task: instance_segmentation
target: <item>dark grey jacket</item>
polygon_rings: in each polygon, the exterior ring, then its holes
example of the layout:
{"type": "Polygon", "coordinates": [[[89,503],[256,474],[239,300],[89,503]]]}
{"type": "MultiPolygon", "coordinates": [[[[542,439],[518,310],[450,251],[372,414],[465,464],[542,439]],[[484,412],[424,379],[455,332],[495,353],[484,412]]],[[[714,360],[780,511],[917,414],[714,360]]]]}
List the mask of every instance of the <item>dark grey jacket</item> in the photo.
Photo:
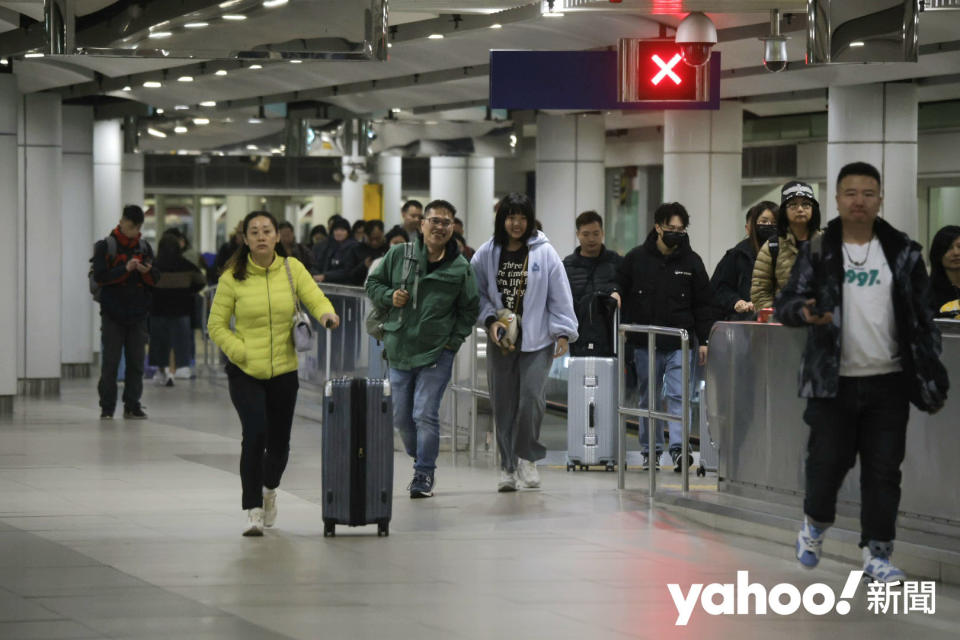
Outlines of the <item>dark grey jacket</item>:
{"type": "MultiPolygon", "coordinates": [[[[799,380],[801,398],[828,398],[836,396],[838,388],[842,330],[842,296],[844,276],[841,219],[835,218],[828,225],[824,234],[811,240],[800,252],[788,283],[778,295],[775,306],[777,319],[787,326],[808,326],[808,337],[803,357],[799,380]],[[816,299],[818,310],[833,312],[833,324],[809,327],[803,318],[802,311],[807,299],[816,299]]],[[[941,336],[927,303],[929,281],[920,245],[879,217],[874,223],[874,232],[879,240],[893,275],[893,306],[902,366],[910,384],[910,399],[919,409],[933,413],[943,407],[949,386],[946,370],[940,361],[941,336]]]]}

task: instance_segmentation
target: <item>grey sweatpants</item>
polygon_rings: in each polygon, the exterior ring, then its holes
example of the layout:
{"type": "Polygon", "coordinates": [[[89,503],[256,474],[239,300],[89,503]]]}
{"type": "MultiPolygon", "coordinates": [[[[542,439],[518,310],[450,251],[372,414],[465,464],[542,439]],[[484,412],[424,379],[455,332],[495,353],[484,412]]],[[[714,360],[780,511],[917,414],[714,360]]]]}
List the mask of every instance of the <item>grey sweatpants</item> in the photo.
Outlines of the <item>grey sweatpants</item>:
{"type": "Polygon", "coordinates": [[[535,352],[524,352],[516,351],[503,356],[495,344],[488,339],[487,352],[487,372],[492,409],[496,428],[499,453],[501,457],[501,468],[511,473],[516,470],[518,458],[533,461],[545,458],[546,448],[538,442],[546,405],[545,386],[553,358],[555,347],[551,345],[535,352]]]}

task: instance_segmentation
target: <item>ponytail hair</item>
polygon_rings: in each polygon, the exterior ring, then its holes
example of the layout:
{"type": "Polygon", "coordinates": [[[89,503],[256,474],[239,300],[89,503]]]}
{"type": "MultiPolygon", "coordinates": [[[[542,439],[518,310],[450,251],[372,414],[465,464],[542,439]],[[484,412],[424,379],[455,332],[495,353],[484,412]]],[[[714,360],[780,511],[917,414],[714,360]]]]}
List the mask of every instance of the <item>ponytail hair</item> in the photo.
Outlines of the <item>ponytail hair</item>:
{"type": "MultiPolygon", "coordinates": [[[[250,250],[246,242],[242,242],[241,244],[226,263],[224,270],[231,271],[235,280],[240,281],[244,280],[247,275],[247,266],[250,250]]],[[[242,223],[242,233],[245,239],[249,224],[252,220],[258,217],[264,217],[269,219],[273,227],[275,232],[278,231],[279,224],[276,218],[270,213],[264,210],[250,212],[245,218],[242,223]]],[[[287,257],[287,253],[282,243],[278,242],[273,250],[282,257],[287,257]]]]}

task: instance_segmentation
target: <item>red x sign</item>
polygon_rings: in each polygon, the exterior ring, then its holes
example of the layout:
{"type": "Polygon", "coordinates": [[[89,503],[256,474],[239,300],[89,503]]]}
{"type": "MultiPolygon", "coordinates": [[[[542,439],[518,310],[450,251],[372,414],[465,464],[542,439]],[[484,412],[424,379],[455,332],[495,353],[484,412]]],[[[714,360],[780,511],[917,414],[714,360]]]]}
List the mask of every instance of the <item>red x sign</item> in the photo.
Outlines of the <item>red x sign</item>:
{"type": "Polygon", "coordinates": [[[665,77],[669,77],[676,85],[680,85],[682,81],[680,77],[672,69],[682,60],[681,55],[678,53],[671,58],[669,62],[664,62],[658,54],[654,54],[651,59],[660,69],[651,80],[653,85],[658,85],[665,77]]]}

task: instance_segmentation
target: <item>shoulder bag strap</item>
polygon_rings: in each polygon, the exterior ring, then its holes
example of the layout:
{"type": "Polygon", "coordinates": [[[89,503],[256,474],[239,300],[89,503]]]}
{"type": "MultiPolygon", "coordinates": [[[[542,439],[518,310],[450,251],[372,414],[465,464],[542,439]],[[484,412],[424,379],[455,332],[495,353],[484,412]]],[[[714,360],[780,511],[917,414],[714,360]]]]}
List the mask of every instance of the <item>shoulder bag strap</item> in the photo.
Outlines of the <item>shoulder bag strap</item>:
{"type": "Polygon", "coordinates": [[[302,313],[299,301],[294,284],[292,279],[292,275],[287,258],[284,258],[284,263],[290,286],[295,305],[296,313],[298,314],[302,313]]]}

